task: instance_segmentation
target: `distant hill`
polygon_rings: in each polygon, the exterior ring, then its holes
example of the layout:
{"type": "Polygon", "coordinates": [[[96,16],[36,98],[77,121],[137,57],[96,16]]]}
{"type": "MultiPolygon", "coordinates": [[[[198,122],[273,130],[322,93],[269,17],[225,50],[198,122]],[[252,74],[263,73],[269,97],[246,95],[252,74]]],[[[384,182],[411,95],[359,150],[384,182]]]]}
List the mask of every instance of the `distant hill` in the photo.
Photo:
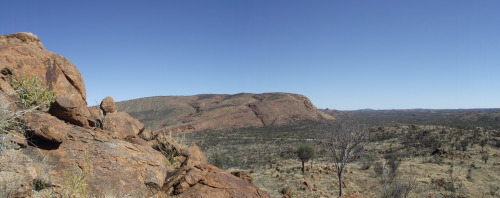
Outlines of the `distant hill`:
{"type": "Polygon", "coordinates": [[[338,118],[348,118],[361,120],[369,124],[382,125],[387,125],[397,123],[427,125],[442,125],[460,128],[466,128],[471,129],[479,126],[487,128],[500,129],[500,108],[493,108],[489,109],[417,109],[395,110],[367,110],[343,111],[324,109],[320,111],[338,118]]]}
{"type": "Polygon", "coordinates": [[[259,127],[271,125],[280,125],[291,124],[305,120],[316,121],[327,119],[333,119],[333,117],[318,110],[311,102],[308,98],[302,95],[285,93],[275,93],[253,94],[243,93],[234,95],[214,95],[176,96],[164,96],[143,98],[120,102],[117,102],[117,108],[121,111],[125,111],[142,122],[153,130],[161,129],[175,133],[208,130],[219,130],[252,127],[259,127]]]}

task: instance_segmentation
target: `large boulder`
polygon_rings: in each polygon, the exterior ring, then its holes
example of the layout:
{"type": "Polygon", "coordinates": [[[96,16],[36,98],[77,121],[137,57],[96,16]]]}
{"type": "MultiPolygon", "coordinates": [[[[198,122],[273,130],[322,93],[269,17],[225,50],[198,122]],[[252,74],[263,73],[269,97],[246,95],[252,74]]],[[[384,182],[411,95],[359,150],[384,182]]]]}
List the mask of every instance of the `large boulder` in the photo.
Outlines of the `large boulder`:
{"type": "Polygon", "coordinates": [[[116,105],[114,99],[111,97],[105,97],[107,98],[103,99],[100,105],[101,110],[105,113],[104,114],[112,113],[116,112],[116,105]]]}
{"type": "Polygon", "coordinates": [[[29,132],[32,133],[29,135],[36,137],[36,139],[40,139],[46,145],[52,143],[57,145],[61,143],[65,140],[67,136],[67,132],[69,128],[66,123],[47,113],[42,112],[38,111],[30,111],[25,114],[25,118],[24,122],[25,122],[29,132]]]}
{"type": "Polygon", "coordinates": [[[207,160],[200,148],[196,145],[193,145],[189,147],[185,149],[184,148],[183,156],[184,154],[187,158],[185,162],[185,165],[188,166],[194,167],[194,166],[207,163],[207,160]]]}
{"type": "Polygon", "coordinates": [[[124,140],[132,138],[138,135],[145,130],[144,124],[132,117],[128,113],[122,112],[116,112],[114,113],[109,113],[104,117],[103,124],[103,129],[109,132],[114,138],[124,140]]]}
{"type": "Polygon", "coordinates": [[[86,97],[86,92],[82,76],[75,66],[67,59],[59,55],[46,50],[36,35],[29,33],[17,33],[10,35],[0,35],[0,70],[4,77],[0,78],[0,88],[10,94],[14,94],[5,76],[24,77],[30,78],[37,77],[41,82],[42,86],[46,87],[55,92],[56,98],[66,98],[59,102],[61,108],[52,109],[53,115],[63,116],[64,119],[80,126],[88,126],[82,118],[89,115],[87,108],[86,97]],[[72,111],[67,113],[68,108],[72,111]],[[70,100],[70,104],[66,103],[70,100]],[[62,112],[57,111],[62,110],[62,112]]]}
{"type": "Polygon", "coordinates": [[[88,120],[91,116],[86,106],[82,106],[72,97],[60,96],[55,99],[55,101],[51,107],[49,112],[53,115],[62,120],[64,120],[72,124],[88,128],[90,126],[88,120]]]}

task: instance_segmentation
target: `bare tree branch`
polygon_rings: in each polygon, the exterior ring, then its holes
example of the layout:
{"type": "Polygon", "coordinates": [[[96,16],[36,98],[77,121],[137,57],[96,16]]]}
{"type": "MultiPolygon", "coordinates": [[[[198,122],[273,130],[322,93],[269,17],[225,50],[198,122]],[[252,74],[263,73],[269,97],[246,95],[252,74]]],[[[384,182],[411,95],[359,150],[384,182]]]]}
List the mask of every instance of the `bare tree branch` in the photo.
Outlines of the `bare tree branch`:
{"type": "Polygon", "coordinates": [[[348,163],[353,162],[359,155],[363,150],[364,145],[366,144],[369,131],[365,126],[359,123],[352,121],[338,121],[329,125],[327,129],[326,128],[328,136],[324,139],[328,141],[325,144],[332,158],[334,168],[337,170],[337,174],[339,182],[339,196],[343,195],[342,194],[342,177],[346,167],[348,163]]]}

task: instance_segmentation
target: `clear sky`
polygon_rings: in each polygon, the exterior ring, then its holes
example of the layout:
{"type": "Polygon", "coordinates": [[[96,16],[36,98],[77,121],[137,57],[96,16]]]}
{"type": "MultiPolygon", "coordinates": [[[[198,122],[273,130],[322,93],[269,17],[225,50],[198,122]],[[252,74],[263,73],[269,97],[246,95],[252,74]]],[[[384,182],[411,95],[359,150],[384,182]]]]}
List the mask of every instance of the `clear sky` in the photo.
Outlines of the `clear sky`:
{"type": "Polygon", "coordinates": [[[416,1],[355,0],[300,1],[284,0],[217,0],[99,1],[25,0],[1,2],[0,11],[0,35],[21,32],[32,32],[40,37],[48,50],[65,56],[75,64],[84,77],[90,105],[95,105],[108,95],[118,101],[150,96],[250,93],[277,92],[289,92],[306,95],[319,108],[350,110],[368,108],[379,109],[434,108],[500,108],[500,0],[420,0],[416,1]]]}

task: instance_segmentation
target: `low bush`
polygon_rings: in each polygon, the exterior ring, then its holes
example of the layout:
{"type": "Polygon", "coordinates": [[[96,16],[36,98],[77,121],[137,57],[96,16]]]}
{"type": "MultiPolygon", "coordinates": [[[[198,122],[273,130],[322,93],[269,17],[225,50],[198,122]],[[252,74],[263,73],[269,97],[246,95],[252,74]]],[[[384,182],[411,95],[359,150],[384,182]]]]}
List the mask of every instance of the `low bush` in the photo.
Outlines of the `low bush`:
{"type": "Polygon", "coordinates": [[[50,106],[55,100],[55,93],[46,88],[42,86],[41,81],[36,77],[29,78],[22,76],[17,78],[12,76],[11,80],[11,84],[16,91],[19,95],[23,104],[24,104],[26,108],[37,109],[42,105],[46,105],[50,107],[50,106]]]}

